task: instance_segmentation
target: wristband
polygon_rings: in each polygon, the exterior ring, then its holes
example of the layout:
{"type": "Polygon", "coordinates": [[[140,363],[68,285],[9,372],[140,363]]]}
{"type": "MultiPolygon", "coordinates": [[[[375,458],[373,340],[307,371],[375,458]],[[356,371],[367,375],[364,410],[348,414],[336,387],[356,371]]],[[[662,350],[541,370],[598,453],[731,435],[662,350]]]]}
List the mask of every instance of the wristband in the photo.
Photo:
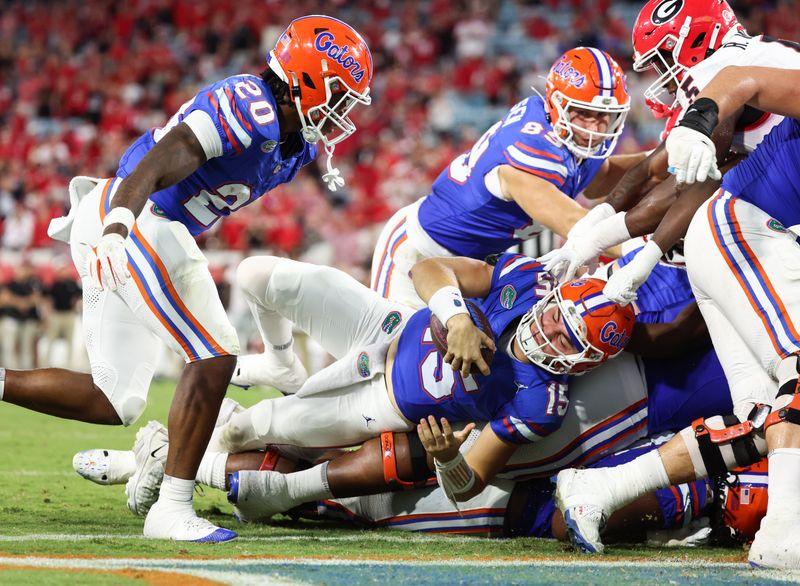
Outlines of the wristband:
{"type": "Polygon", "coordinates": [[[453,459],[447,462],[442,462],[434,458],[434,463],[437,480],[439,484],[447,496],[452,499],[457,495],[463,494],[469,491],[473,486],[475,482],[475,474],[464,458],[460,451],[453,459]]]}
{"type": "Polygon", "coordinates": [[[133,213],[129,208],[123,206],[119,206],[111,209],[106,215],[103,221],[103,227],[105,228],[112,224],[118,223],[124,225],[129,234],[135,221],[135,217],[133,213]]]}
{"type": "Polygon", "coordinates": [[[681,120],[678,125],[701,133],[709,138],[718,123],[718,117],[719,109],[717,104],[711,98],[700,98],[691,105],[681,120]]]}
{"type": "Polygon", "coordinates": [[[436,291],[431,297],[428,302],[428,306],[433,314],[439,319],[442,324],[446,327],[447,321],[455,315],[462,314],[470,315],[460,290],[456,287],[452,286],[445,286],[436,291]]]}
{"type": "Polygon", "coordinates": [[[597,247],[601,252],[611,247],[629,240],[631,236],[625,221],[626,212],[622,211],[617,213],[597,224],[594,228],[594,232],[592,236],[597,247]]]}

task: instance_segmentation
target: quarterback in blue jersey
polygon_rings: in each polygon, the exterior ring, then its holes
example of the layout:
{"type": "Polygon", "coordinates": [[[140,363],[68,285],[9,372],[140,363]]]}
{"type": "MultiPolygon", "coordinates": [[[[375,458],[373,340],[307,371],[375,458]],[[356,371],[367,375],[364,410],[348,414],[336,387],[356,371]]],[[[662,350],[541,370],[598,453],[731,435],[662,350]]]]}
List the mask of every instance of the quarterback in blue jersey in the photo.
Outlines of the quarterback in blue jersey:
{"type": "Polygon", "coordinates": [[[216,429],[208,450],[231,453],[275,443],[320,447],[358,444],[385,431],[409,431],[427,415],[470,421],[489,421],[463,471],[476,480],[470,485],[477,493],[519,446],[536,441],[558,428],[569,403],[566,375],[587,371],[620,352],[630,338],[634,323],[633,310],[607,303],[599,293],[602,281],[588,279],[553,289],[551,280],[535,260],[521,255],[505,254],[494,265],[468,258],[430,258],[414,267],[414,281],[432,309],[415,310],[381,297],[339,270],[271,257],[251,257],[241,263],[236,276],[254,308],[262,331],[269,332],[275,319],[288,319],[318,342],[338,361],[309,378],[293,395],[261,402],[216,429]],[[442,357],[432,340],[429,325],[432,311],[447,328],[448,353],[442,357]],[[488,320],[492,331],[488,335],[475,326],[462,296],[472,297],[488,320]],[[481,354],[481,344],[498,350],[488,365],[481,354]],[[473,364],[481,371],[471,375],[473,364]]]}
{"type": "MultiPolygon", "coordinates": [[[[190,541],[227,541],[237,535],[197,517],[191,505],[195,474],[240,351],[236,334],[228,319],[202,253],[192,237],[296,175],[300,167],[313,161],[320,141],[328,154],[328,170],[324,179],[333,190],[344,182],[330,163],[335,145],[356,130],[347,113],[357,104],[368,104],[372,67],[370,52],[361,36],[347,24],[326,16],[308,16],[292,21],[269,54],[267,68],[261,76],[237,75],[204,88],[172,117],[165,127],[147,132],[124,153],[115,178],[103,180],[77,176],[70,184],[71,214],[51,223],[50,236],[70,242],[73,260],[84,284],[83,322],[92,375],[60,370],[4,371],[0,399],[56,416],[97,423],[129,425],[143,412],[158,353],[154,334],[187,361],[170,412],[171,441],[160,497],[145,521],[144,534],[149,537],[190,541]]],[[[140,456],[147,458],[153,430],[141,434],[140,456]]],[[[287,372],[295,371],[292,352],[284,352],[287,372]]]]}
{"type": "Polygon", "coordinates": [[[430,195],[400,210],[391,218],[380,235],[373,257],[371,286],[383,296],[416,307],[424,306],[407,274],[416,261],[433,256],[466,256],[478,259],[502,252],[547,228],[563,237],[587,211],[574,200],[581,193],[591,198],[603,197],[628,168],[642,159],[644,155],[610,156],[622,131],[630,103],[623,72],[608,54],[595,48],[579,47],[565,52],[549,71],[545,96],[532,96],[513,106],[504,118],[489,128],[470,150],[453,160],[434,182],[430,195]]]}

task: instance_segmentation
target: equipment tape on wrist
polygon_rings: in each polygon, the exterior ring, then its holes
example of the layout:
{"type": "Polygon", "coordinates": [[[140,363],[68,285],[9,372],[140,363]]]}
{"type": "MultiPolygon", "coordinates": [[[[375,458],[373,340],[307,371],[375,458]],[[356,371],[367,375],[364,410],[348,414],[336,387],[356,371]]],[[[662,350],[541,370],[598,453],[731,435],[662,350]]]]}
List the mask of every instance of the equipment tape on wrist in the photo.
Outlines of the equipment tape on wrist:
{"type": "Polygon", "coordinates": [[[135,217],[133,213],[128,207],[119,206],[118,207],[112,208],[106,215],[103,221],[103,227],[105,228],[113,224],[122,224],[127,230],[129,234],[135,221],[135,217]]]}
{"type": "Polygon", "coordinates": [[[428,306],[434,315],[446,326],[449,319],[455,315],[462,314],[469,314],[468,310],[461,292],[457,287],[451,286],[445,286],[436,291],[431,297],[428,302],[428,306]]]}
{"type": "Polygon", "coordinates": [[[456,457],[447,462],[441,462],[437,459],[434,459],[435,470],[438,483],[450,499],[455,500],[454,497],[467,492],[472,488],[475,482],[475,473],[466,461],[460,451],[456,457]]]}

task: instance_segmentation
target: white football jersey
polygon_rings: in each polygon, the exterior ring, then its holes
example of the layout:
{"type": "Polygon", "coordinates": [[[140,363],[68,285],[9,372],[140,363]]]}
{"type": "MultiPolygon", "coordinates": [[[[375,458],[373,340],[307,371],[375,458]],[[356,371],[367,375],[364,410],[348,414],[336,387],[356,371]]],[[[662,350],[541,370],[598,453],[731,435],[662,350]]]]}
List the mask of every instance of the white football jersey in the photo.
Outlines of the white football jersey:
{"type": "MultiPolygon", "coordinates": [[[[720,48],[706,59],[688,70],[685,74],[676,96],[681,107],[681,112],[675,121],[679,121],[686,109],[711,80],[725,67],[730,65],[771,67],[791,69],[800,69],[800,44],[763,36],[751,37],[745,33],[733,30],[728,32],[720,48]]],[[[738,128],[734,134],[731,150],[738,153],[750,153],[784,117],[769,113],[765,114],[742,128],[738,128]]]]}

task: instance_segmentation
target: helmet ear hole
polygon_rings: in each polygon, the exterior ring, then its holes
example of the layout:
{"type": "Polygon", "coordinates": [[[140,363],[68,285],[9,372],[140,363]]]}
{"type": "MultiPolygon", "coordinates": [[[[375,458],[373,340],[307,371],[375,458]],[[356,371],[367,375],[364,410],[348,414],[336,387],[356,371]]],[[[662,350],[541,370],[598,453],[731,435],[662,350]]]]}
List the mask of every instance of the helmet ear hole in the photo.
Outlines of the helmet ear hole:
{"type": "Polygon", "coordinates": [[[303,72],[302,75],[303,82],[306,86],[311,88],[312,89],[316,89],[316,86],[313,81],[311,77],[307,72],[303,72]]]}

